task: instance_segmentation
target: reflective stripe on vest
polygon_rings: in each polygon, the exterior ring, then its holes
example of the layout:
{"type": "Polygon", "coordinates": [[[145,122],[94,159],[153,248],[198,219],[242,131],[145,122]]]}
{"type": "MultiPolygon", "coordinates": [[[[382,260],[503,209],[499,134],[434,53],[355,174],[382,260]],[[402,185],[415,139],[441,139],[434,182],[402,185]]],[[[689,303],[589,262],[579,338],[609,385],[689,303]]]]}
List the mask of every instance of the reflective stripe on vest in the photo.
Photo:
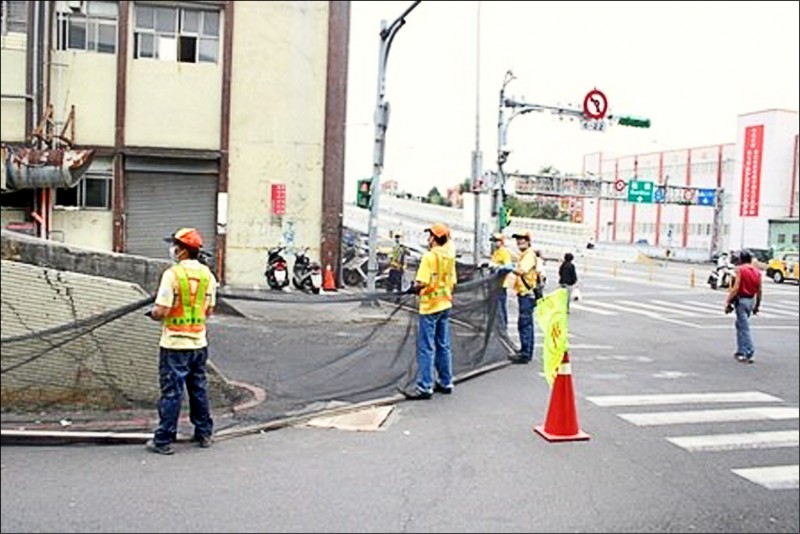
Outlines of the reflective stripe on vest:
{"type": "Polygon", "coordinates": [[[432,282],[421,290],[420,295],[420,310],[423,311],[431,309],[436,305],[444,301],[448,302],[452,302],[452,288],[456,280],[450,280],[450,274],[453,270],[455,259],[451,257],[445,257],[437,248],[431,251],[434,255],[436,259],[436,266],[435,271],[432,275],[432,282]]]}
{"type": "Polygon", "coordinates": [[[198,269],[189,269],[181,265],[174,265],[172,269],[176,277],[178,285],[178,297],[173,304],[164,320],[167,329],[174,332],[201,333],[205,327],[206,311],[206,294],[210,279],[209,273],[206,268],[198,269]],[[195,291],[191,292],[193,285],[190,280],[198,281],[194,285],[195,291]]]}

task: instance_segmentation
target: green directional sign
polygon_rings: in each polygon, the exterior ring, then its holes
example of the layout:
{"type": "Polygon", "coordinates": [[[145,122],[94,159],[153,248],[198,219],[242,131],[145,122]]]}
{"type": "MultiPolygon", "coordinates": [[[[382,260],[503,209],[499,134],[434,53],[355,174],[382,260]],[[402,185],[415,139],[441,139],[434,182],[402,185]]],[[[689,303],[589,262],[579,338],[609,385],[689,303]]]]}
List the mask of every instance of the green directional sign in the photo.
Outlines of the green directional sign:
{"type": "Polygon", "coordinates": [[[653,203],[653,193],[654,191],[653,182],[646,181],[630,180],[628,187],[628,202],[647,203],[653,203]]]}

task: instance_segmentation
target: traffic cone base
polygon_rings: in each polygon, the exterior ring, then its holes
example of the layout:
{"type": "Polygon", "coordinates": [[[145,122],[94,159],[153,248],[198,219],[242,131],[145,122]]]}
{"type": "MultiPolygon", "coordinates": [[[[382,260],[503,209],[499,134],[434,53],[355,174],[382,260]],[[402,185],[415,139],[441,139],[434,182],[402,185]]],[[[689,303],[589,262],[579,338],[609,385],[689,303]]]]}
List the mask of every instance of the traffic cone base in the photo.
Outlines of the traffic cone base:
{"type": "Polygon", "coordinates": [[[328,291],[337,291],[336,283],[335,282],[330,264],[327,264],[325,270],[323,280],[323,290],[328,291]]]}
{"type": "Polygon", "coordinates": [[[587,440],[591,437],[579,429],[571,376],[571,368],[568,353],[565,353],[553,385],[546,418],[544,425],[533,426],[533,430],[549,441],[568,441],[587,440]]]}

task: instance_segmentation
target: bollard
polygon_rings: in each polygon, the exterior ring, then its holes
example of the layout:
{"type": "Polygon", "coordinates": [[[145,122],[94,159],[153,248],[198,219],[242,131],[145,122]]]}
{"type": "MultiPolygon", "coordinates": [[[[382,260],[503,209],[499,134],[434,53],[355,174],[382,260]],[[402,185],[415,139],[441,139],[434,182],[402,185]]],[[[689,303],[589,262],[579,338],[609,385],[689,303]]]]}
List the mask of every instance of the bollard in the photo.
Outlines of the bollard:
{"type": "Polygon", "coordinates": [[[649,282],[652,282],[653,280],[653,267],[651,263],[648,267],[648,278],[649,282]]]}
{"type": "Polygon", "coordinates": [[[696,283],[695,274],[695,270],[693,269],[691,269],[690,276],[690,287],[694,288],[696,283]]]}
{"type": "Polygon", "coordinates": [[[615,261],[613,265],[613,270],[612,272],[613,276],[617,277],[617,264],[615,261]]]}

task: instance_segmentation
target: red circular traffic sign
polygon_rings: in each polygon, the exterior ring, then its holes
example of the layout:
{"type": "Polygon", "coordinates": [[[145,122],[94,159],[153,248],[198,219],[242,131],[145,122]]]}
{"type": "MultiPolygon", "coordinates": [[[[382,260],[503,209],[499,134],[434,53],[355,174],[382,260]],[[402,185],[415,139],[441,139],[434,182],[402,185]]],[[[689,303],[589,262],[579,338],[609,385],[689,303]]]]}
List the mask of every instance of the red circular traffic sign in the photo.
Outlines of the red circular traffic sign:
{"type": "Polygon", "coordinates": [[[595,88],[586,94],[583,104],[583,111],[585,117],[597,120],[604,118],[608,108],[608,102],[606,97],[603,92],[595,88]]]}
{"type": "Polygon", "coordinates": [[[684,200],[688,202],[693,200],[694,196],[694,191],[691,189],[685,189],[683,193],[684,200]]]}
{"type": "Polygon", "coordinates": [[[620,179],[619,179],[614,182],[614,187],[616,191],[620,192],[625,188],[625,184],[624,180],[620,179]]]}

